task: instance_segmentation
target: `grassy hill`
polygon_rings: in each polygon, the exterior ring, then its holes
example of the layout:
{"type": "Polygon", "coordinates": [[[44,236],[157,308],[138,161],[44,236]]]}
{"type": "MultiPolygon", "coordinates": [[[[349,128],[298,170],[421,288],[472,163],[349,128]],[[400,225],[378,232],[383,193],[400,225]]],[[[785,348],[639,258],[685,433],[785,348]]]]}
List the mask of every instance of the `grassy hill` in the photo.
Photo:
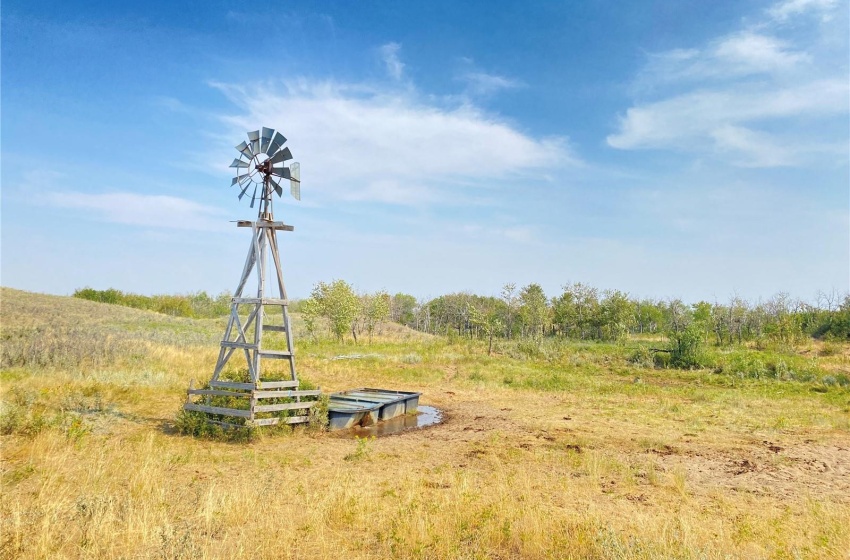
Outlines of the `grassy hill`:
{"type": "Polygon", "coordinates": [[[422,402],[445,410],[446,422],[432,428],[374,440],[356,440],[300,430],[237,444],[178,436],[173,424],[191,378],[206,382],[212,372],[225,319],[187,319],[71,298],[42,295],[3,288],[0,294],[2,474],[0,557],[7,558],[689,558],[846,557],[850,536],[850,389],[837,381],[850,372],[850,347],[814,343],[779,351],[723,350],[721,371],[656,369],[634,359],[640,340],[618,345],[556,341],[532,352],[515,342],[501,342],[490,357],[483,342],[426,336],[397,326],[387,327],[372,345],[306,340],[295,317],[299,374],[328,391],[366,385],[424,392],[422,402]],[[755,377],[741,374],[740,362],[775,374],[755,377]]]}

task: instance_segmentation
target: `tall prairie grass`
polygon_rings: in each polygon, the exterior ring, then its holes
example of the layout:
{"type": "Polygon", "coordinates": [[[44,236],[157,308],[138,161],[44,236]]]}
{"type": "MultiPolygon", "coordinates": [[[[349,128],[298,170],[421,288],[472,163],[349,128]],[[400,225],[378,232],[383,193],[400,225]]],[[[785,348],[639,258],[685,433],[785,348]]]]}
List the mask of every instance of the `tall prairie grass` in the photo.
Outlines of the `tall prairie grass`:
{"type": "Polygon", "coordinates": [[[846,344],[823,353],[818,344],[780,353],[740,349],[715,355],[712,369],[667,370],[633,357],[643,341],[614,344],[547,342],[533,348],[511,341],[498,341],[491,356],[485,343],[387,329],[371,344],[340,344],[328,339],[308,340],[297,330],[297,362],[301,376],[328,391],[367,385],[423,392],[422,402],[444,409],[447,421],[433,428],[391,437],[360,441],[299,429],[276,435],[260,433],[250,441],[229,442],[181,436],[174,422],[190,379],[206,382],[215,362],[223,320],[176,318],[146,311],[3,289],[0,385],[1,471],[0,558],[611,558],[845,558],[850,546],[850,470],[850,390],[838,380],[850,370],[846,344]]]}

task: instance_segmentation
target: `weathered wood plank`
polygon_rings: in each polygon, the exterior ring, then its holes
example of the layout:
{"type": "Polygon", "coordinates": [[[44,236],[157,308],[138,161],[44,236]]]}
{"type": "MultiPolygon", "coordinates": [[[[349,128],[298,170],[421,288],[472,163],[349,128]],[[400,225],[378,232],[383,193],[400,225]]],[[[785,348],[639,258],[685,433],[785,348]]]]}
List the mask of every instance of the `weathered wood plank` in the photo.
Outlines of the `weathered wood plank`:
{"type": "Polygon", "coordinates": [[[237,220],[237,227],[253,227],[270,229],[288,231],[294,231],[294,226],[284,224],[283,222],[277,221],[259,221],[255,222],[247,220],[237,220]]]}
{"type": "Polygon", "coordinates": [[[183,405],[185,410],[189,410],[214,414],[237,417],[250,418],[251,414],[250,410],[243,410],[226,408],[209,406],[191,403],[187,403],[183,405]]]}
{"type": "Polygon", "coordinates": [[[298,381],[263,381],[257,384],[257,389],[264,389],[287,388],[292,388],[298,386],[298,381]]]}
{"type": "Polygon", "coordinates": [[[242,393],[238,392],[228,391],[209,389],[190,389],[188,394],[199,395],[226,396],[233,397],[250,397],[252,393],[242,393]]]}
{"type": "Polygon", "coordinates": [[[259,355],[264,358],[275,359],[287,359],[291,357],[292,353],[288,351],[264,350],[260,350],[259,355]]]}
{"type": "Polygon", "coordinates": [[[274,412],[279,411],[305,408],[309,408],[315,405],[317,401],[311,401],[307,402],[303,402],[287,403],[267,405],[256,405],[254,408],[255,413],[266,412],[274,412]]]}
{"type": "Polygon", "coordinates": [[[223,341],[219,344],[224,348],[230,348],[249,349],[249,350],[253,349],[257,349],[257,344],[237,342],[223,341]]]}
{"type": "Polygon", "coordinates": [[[286,332],[286,327],[284,326],[272,325],[268,325],[264,324],[263,326],[263,330],[265,331],[282,332],[286,332]]]}
{"type": "Polygon", "coordinates": [[[241,297],[237,298],[232,298],[232,303],[241,304],[253,304],[274,305],[289,305],[288,299],[278,298],[273,298],[241,297]]]}
{"type": "Polygon", "coordinates": [[[321,390],[295,390],[293,391],[257,391],[253,392],[252,396],[257,399],[272,398],[285,398],[309,396],[321,396],[321,390]]]}
{"type": "Polygon", "coordinates": [[[210,384],[211,387],[216,387],[234,389],[253,390],[257,388],[256,384],[250,383],[235,382],[225,381],[211,381],[210,384]]]}

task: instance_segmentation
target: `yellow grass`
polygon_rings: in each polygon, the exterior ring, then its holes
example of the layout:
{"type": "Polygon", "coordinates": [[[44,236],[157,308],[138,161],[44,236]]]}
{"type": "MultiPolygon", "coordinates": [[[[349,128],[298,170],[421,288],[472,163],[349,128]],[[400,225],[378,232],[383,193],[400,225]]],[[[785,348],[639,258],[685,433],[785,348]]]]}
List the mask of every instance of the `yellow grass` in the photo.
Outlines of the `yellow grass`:
{"type": "MultiPolygon", "coordinates": [[[[527,359],[504,343],[491,358],[482,344],[428,337],[395,328],[371,346],[298,340],[298,364],[301,374],[327,391],[366,385],[423,392],[422,403],[446,410],[447,421],[433,428],[363,442],[303,431],[236,444],[178,436],[172,426],[190,378],[206,381],[214,364],[223,321],[174,319],[147,312],[2,289],[3,373],[2,494],[0,556],[9,558],[848,558],[850,543],[850,390],[813,383],[741,380],[711,373],[640,369],[626,362],[627,350],[597,345],[567,345],[527,359]],[[333,361],[334,356],[354,354],[364,357],[333,361]]],[[[799,350],[815,369],[835,373],[846,367],[847,348],[820,357],[817,347],[799,350]]]]}

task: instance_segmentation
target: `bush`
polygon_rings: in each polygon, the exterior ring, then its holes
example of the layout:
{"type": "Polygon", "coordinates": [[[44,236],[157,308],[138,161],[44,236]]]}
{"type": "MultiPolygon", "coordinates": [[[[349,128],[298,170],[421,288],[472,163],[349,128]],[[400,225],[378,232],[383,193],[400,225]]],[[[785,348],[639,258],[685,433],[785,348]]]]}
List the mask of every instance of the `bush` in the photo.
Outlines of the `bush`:
{"type": "Polygon", "coordinates": [[[703,343],[703,334],[697,323],[692,323],[684,329],[678,332],[670,333],[670,365],[677,368],[684,369],[690,369],[702,367],[704,365],[705,359],[702,349],[703,343]]]}
{"type": "Polygon", "coordinates": [[[638,346],[628,358],[628,362],[643,368],[652,368],[655,364],[653,353],[647,348],[643,346],[638,346]]]}
{"type": "MultiPolygon", "coordinates": [[[[769,372],[768,368],[758,354],[744,353],[737,353],[732,355],[724,371],[742,378],[760,379],[767,376],[769,372]]],[[[774,368],[773,377],[780,378],[784,375],[786,378],[791,375],[784,361],[780,361],[774,368]]]]}
{"type": "Polygon", "coordinates": [[[316,404],[309,410],[309,421],[308,425],[311,430],[318,431],[323,431],[327,429],[329,421],[328,415],[329,403],[329,396],[326,394],[322,394],[318,399],[316,404]]]}
{"type": "Polygon", "coordinates": [[[115,289],[97,290],[87,287],[75,291],[73,297],[86,300],[152,311],[174,316],[201,318],[215,318],[227,314],[230,309],[230,293],[223,293],[213,298],[203,291],[197,293],[184,295],[160,295],[148,296],[130,293],[125,293],[115,289]]]}
{"type": "Polygon", "coordinates": [[[203,438],[210,439],[234,442],[245,441],[252,441],[256,434],[256,429],[248,426],[242,427],[225,429],[221,426],[209,421],[210,416],[205,413],[194,411],[186,411],[181,408],[175,420],[175,427],[180,434],[203,438]]]}
{"type": "Polygon", "coordinates": [[[411,353],[401,357],[401,362],[408,364],[417,364],[422,362],[422,359],[420,355],[416,353],[411,353]]]}

